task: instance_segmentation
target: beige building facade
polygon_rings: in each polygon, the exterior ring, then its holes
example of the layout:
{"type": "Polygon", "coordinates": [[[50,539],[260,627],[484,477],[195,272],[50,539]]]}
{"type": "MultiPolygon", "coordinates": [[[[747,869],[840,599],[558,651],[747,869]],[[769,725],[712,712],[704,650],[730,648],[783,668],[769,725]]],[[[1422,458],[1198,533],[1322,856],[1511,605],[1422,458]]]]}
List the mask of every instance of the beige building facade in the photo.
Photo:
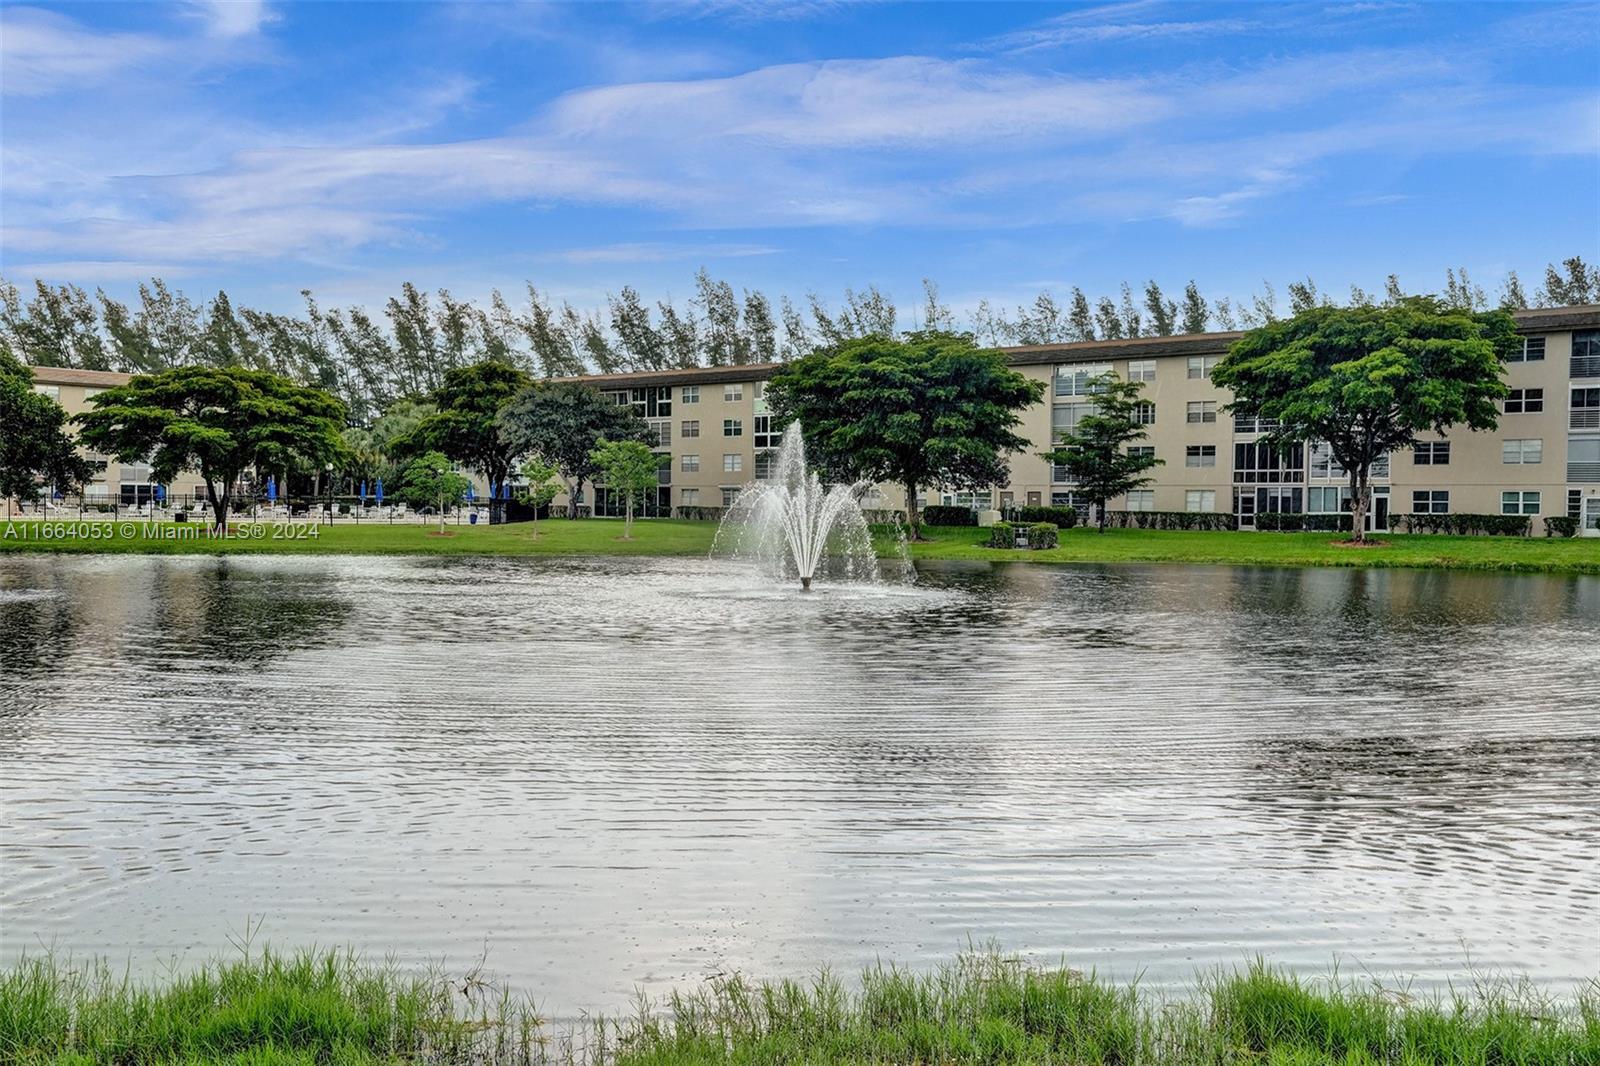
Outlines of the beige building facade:
{"type": "MultiPolygon", "coordinates": [[[[1345,476],[1324,449],[1309,444],[1286,457],[1260,444],[1261,428],[1224,411],[1230,395],[1211,381],[1210,372],[1240,333],[1216,333],[1002,349],[1015,369],[1044,385],[1044,400],[1022,412],[1020,432],[1032,446],[1010,457],[1011,483],[975,493],[927,490],[921,502],[1004,509],[1011,506],[1085,504],[1067,479],[1038,455],[1092,408],[1088,380],[1107,370],[1144,385],[1148,446],[1161,461],[1151,486],[1110,503],[1115,510],[1225,512],[1237,516],[1241,529],[1254,528],[1256,514],[1274,512],[1336,514],[1345,507],[1345,476]]],[[[1392,516],[1414,512],[1529,515],[1538,534],[1547,515],[1578,517],[1586,534],[1600,536],[1600,306],[1526,310],[1517,314],[1523,347],[1505,369],[1508,396],[1496,431],[1425,434],[1416,449],[1390,455],[1374,476],[1373,527],[1390,529],[1392,516]]],[[[770,475],[780,435],[766,407],[764,390],[778,363],[591,376],[579,379],[634,409],[655,428],[662,465],[658,490],[645,508],[648,514],[708,515],[728,505],[743,486],[770,475]]],[[[96,391],[127,380],[127,375],[37,367],[36,384],[76,414],[96,391]]],[[[147,467],[111,461],[89,490],[90,498],[140,500],[152,491],[147,467]]],[[[905,502],[898,486],[882,485],[863,502],[868,509],[901,510],[905,502]]],[[[622,512],[619,503],[602,487],[578,504],[603,515],[622,512]]],[[[204,494],[197,476],[168,491],[204,494]]]]}

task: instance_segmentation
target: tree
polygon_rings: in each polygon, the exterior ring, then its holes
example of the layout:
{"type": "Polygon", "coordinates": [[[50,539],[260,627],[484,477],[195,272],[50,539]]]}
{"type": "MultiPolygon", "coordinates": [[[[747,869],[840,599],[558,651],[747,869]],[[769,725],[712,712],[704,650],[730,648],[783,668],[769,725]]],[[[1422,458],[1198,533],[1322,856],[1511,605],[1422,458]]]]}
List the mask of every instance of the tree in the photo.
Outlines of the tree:
{"type": "Polygon", "coordinates": [[[1115,340],[1124,338],[1123,320],[1119,316],[1116,306],[1109,297],[1100,297],[1096,304],[1095,317],[1100,338],[1106,340],[1115,340]]]}
{"type": "Polygon", "coordinates": [[[520,495],[520,500],[533,510],[533,537],[538,537],[537,522],[539,509],[548,506],[562,488],[555,480],[559,473],[556,467],[538,456],[534,456],[523,463],[520,472],[528,486],[520,495]]]}
{"type": "Polygon", "coordinates": [[[498,419],[498,431],[511,455],[536,454],[554,465],[566,485],[570,502],[568,518],[577,518],[577,504],[585,481],[593,479],[599,471],[591,456],[601,438],[612,441],[635,440],[652,444],[656,438],[648,424],[628,405],[617,405],[592,388],[575,382],[537,382],[524,389],[504,408],[498,419]]]}
{"type": "Polygon", "coordinates": [[[1431,297],[1408,297],[1380,307],[1319,308],[1255,329],[1235,343],[1213,372],[1212,382],[1234,392],[1229,411],[1275,421],[1279,428],[1264,438],[1274,446],[1324,441],[1349,476],[1354,540],[1364,542],[1371,466],[1386,453],[1413,445],[1417,433],[1429,429],[1441,433],[1461,424],[1472,430],[1491,430],[1497,425],[1497,401],[1508,392],[1500,377],[1503,359],[1517,340],[1513,318],[1504,311],[1477,312],[1448,307],[1431,297]]]}
{"type": "Polygon", "coordinates": [[[835,352],[819,352],[789,364],[768,381],[766,399],[778,423],[800,421],[809,454],[835,481],[890,481],[904,486],[911,536],[920,540],[919,490],[926,487],[977,488],[1009,482],[1006,453],[1026,448],[1026,441],[1013,430],[1019,424],[1018,411],[1043,399],[1043,385],[1011,370],[1000,352],[978,349],[970,335],[913,331],[900,341],[877,335],[848,342],[835,352]]]}
{"type": "Polygon", "coordinates": [[[1145,307],[1149,317],[1150,333],[1159,336],[1171,336],[1177,323],[1178,309],[1176,302],[1165,298],[1157,282],[1152,278],[1147,284],[1145,292],[1145,307]]]}
{"type": "Polygon", "coordinates": [[[1508,272],[1505,280],[1499,305],[1502,309],[1511,310],[1520,310],[1529,306],[1521,281],[1515,270],[1508,272]]]}
{"type": "Polygon", "coordinates": [[[625,498],[625,523],[623,540],[631,539],[631,529],[636,501],[642,501],[645,492],[657,485],[660,459],[647,444],[637,440],[610,441],[602,436],[590,454],[591,461],[600,472],[606,487],[625,498]]]}
{"type": "Polygon", "coordinates": [[[1081,417],[1075,429],[1060,434],[1056,449],[1041,456],[1064,469],[1075,485],[1097,508],[1100,533],[1106,528],[1106,503],[1148,483],[1153,479],[1143,474],[1162,462],[1151,454],[1130,452],[1129,445],[1146,437],[1146,431],[1136,415],[1143,383],[1123,381],[1112,372],[1092,378],[1090,385],[1095,405],[1093,413],[1081,417]]]}
{"type": "Polygon", "coordinates": [[[0,498],[29,501],[37,497],[42,481],[66,489],[78,486],[93,476],[95,465],[77,453],[74,441],[65,428],[66,412],[56,401],[35,391],[30,370],[8,354],[0,352],[0,458],[0,498]]]}
{"type": "Polygon", "coordinates": [[[23,305],[18,289],[0,279],[0,352],[8,351],[17,361],[36,366],[51,366],[97,370],[110,370],[109,357],[97,325],[95,306],[83,289],[66,284],[57,288],[35,279],[36,297],[23,305]]]}
{"type": "Polygon", "coordinates": [[[501,409],[532,381],[529,374],[514,366],[496,361],[485,361],[447,371],[440,387],[430,396],[436,412],[421,419],[411,430],[390,443],[399,454],[412,456],[437,450],[453,461],[479,473],[493,486],[503,485],[519,452],[500,435],[498,418],[501,409]]]}
{"type": "Polygon", "coordinates": [[[206,485],[216,527],[224,531],[235,485],[246,470],[315,469],[330,461],[344,462],[343,427],[346,411],[342,402],[322,390],[301,386],[271,372],[241,368],[181,367],[154,374],[136,376],[127,384],[108,389],[91,398],[94,408],[76,416],[83,445],[130,463],[148,456],[153,481],[170,483],[181,471],[197,469],[206,485]]]}
{"type": "Polygon", "coordinates": [[[1074,285],[1071,295],[1069,318],[1068,338],[1073,341],[1091,341],[1095,339],[1094,319],[1087,298],[1080,288],[1074,285]]]}
{"type": "Polygon", "coordinates": [[[1122,323],[1123,335],[1129,338],[1136,338],[1141,336],[1141,317],[1135,304],[1131,287],[1124,281],[1121,286],[1121,301],[1119,313],[1122,323]]]}
{"type": "Polygon", "coordinates": [[[445,532],[445,505],[461,502],[470,483],[466,477],[454,471],[447,457],[438,451],[430,451],[414,458],[405,467],[400,486],[402,497],[418,509],[430,505],[437,506],[440,534],[445,532]]]}
{"type": "Polygon", "coordinates": [[[1563,261],[1560,271],[1554,264],[1547,265],[1543,285],[1536,295],[1539,306],[1575,306],[1600,301],[1600,269],[1587,266],[1581,257],[1574,256],[1563,261]]]}
{"type": "Polygon", "coordinates": [[[1180,333],[1191,334],[1206,332],[1210,315],[1209,309],[1194,280],[1190,280],[1185,289],[1184,300],[1181,311],[1180,333]]]}

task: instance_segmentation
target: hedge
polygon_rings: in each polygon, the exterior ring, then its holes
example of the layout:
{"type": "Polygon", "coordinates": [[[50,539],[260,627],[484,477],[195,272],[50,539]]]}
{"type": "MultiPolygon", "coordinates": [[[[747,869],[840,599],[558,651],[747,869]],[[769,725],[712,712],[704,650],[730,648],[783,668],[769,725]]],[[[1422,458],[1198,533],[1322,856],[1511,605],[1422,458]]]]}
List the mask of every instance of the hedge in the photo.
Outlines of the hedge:
{"type": "Polygon", "coordinates": [[[922,509],[922,524],[934,526],[977,526],[977,513],[965,507],[940,505],[930,505],[922,509]]]}
{"type": "MultiPolygon", "coordinates": [[[[1058,547],[1058,528],[1055,524],[1046,522],[1036,522],[1023,525],[1027,549],[1040,550],[1058,547]]],[[[1003,521],[991,526],[987,546],[996,549],[1011,549],[1017,547],[1016,536],[1019,525],[1003,521]]]]}
{"type": "Polygon", "coordinates": [[[1577,517],[1565,516],[1547,516],[1544,520],[1546,537],[1560,536],[1569,538],[1577,536],[1579,523],[1577,517]]]}
{"type": "Polygon", "coordinates": [[[693,521],[720,521],[724,514],[724,508],[711,506],[679,506],[674,509],[674,517],[681,519],[693,521]]]}
{"type": "Polygon", "coordinates": [[[1078,513],[1074,508],[1063,506],[1024,506],[1011,508],[1006,515],[1010,521],[1021,524],[1051,523],[1062,529],[1073,528],[1078,522],[1078,513]]]}
{"type": "Polygon", "coordinates": [[[1114,528],[1131,528],[1165,530],[1196,530],[1213,531],[1234,530],[1238,528],[1236,517],[1230,513],[1175,511],[1106,511],[1105,516],[1107,525],[1114,528]]]}
{"type": "Polygon", "coordinates": [[[1434,534],[1528,536],[1531,528],[1531,516],[1456,513],[1446,514],[1413,514],[1400,515],[1396,525],[1397,531],[1434,534]]]}
{"type": "Polygon", "coordinates": [[[1015,527],[1011,522],[1000,521],[989,527],[990,531],[987,547],[995,549],[1011,549],[1015,547],[1015,527]]]}
{"type": "Polygon", "coordinates": [[[1028,525],[1028,548],[1035,550],[1040,550],[1054,548],[1058,546],[1058,526],[1048,522],[1038,522],[1028,525]]]}
{"type": "Polygon", "coordinates": [[[1352,530],[1352,515],[1348,513],[1333,514],[1329,513],[1261,513],[1256,515],[1256,528],[1261,531],[1280,531],[1287,532],[1310,531],[1339,531],[1348,532],[1352,530]]]}

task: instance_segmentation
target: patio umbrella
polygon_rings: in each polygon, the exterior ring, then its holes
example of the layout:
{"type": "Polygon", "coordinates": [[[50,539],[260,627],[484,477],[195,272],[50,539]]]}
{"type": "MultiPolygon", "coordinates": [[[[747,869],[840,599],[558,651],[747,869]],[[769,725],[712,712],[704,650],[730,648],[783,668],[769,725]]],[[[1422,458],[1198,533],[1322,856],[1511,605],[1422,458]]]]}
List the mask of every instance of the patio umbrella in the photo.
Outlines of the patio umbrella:
{"type": "Polygon", "coordinates": [[[366,481],[363,479],[360,483],[359,492],[362,504],[364,505],[368,494],[366,481]]]}
{"type": "Polygon", "coordinates": [[[381,506],[384,496],[383,481],[380,477],[376,482],[375,491],[376,503],[381,506]]]}
{"type": "Polygon", "coordinates": [[[465,491],[465,498],[469,503],[475,501],[475,491],[473,485],[469,482],[465,491]]]}
{"type": "Polygon", "coordinates": [[[159,484],[155,486],[153,491],[156,503],[161,504],[165,502],[166,490],[164,486],[159,484]]]}
{"type": "Polygon", "coordinates": [[[275,502],[278,496],[275,476],[269,475],[266,486],[266,497],[269,502],[275,502]]]}

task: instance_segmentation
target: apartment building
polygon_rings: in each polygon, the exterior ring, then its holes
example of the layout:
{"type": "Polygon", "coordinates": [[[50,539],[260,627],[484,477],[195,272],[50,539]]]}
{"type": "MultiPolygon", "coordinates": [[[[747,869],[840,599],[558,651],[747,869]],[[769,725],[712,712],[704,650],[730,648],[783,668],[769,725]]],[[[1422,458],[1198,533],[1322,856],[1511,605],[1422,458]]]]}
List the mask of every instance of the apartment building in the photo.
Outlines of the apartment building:
{"type": "MultiPolygon", "coordinates": [[[[1263,427],[1223,411],[1230,395],[1210,381],[1211,371],[1240,333],[1220,333],[1004,348],[1013,367],[1045,386],[1045,400],[1022,412],[1020,432],[1032,446],[1010,457],[1011,483],[975,493],[928,490],[921,501],[1003,509],[1012,505],[1084,505],[1070,481],[1038,455],[1093,408],[1088,382],[1107,369],[1144,385],[1146,446],[1161,460],[1150,486],[1111,503],[1113,509],[1232,512],[1248,530],[1261,512],[1338,513],[1346,504],[1345,475],[1325,449],[1312,443],[1283,455],[1260,443],[1263,427]]],[[[1373,529],[1389,529],[1392,515],[1416,512],[1530,515],[1541,533],[1543,516],[1569,515],[1580,518],[1586,534],[1600,536],[1600,306],[1526,310],[1516,314],[1523,345],[1506,367],[1507,396],[1497,431],[1425,434],[1416,448],[1390,455],[1374,474],[1373,529]]],[[[745,484],[770,476],[780,435],[763,396],[777,363],[580,377],[620,404],[629,404],[654,427],[661,460],[658,488],[643,510],[652,515],[727,506],[745,484]]],[[[76,413],[98,389],[126,381],[127,375],[36,367],[36,386],[76,413]]],[[[147,467],[112,461],[90,489],[91,496],[140,503],[153,492],[147,467]]],[[[905,503],[898,485],[877,486],[865,502],[869,508],[901,509],[905,503]]],[[[620,502],[602,487],[580,504],[602,515],[621,514],[620,502]]],[[[197,477],[168,491],[204,493],[197,477]]]]}
{"type": "MultiPolygon", "coordinates": [[[[1225,412],[1230,393],[1211,382],[1211,371],[1239,332],[1003,348],[1015,369],[1045,386],[1045,400],[1022,412],[1020,432],[1033,446],[1010,457],[1011,483],[978,492],[926,491],[921,502],[1003,509],[1012,505],[1085,505],[1063,472],[1038,456],[1093,408],[1088,382],[1107,370],[1144,385],[1145,446],[1161,461],[1150,486],[1111,503],[1115,510],[1232,512],[1246,530],[1260,513],[1338,513],[1348,508],[1347,476],[1323,445],[1297,446],[1286,456],[1260,442],[1266,427],[1225,412]]],[[[1393,515],[1417,512],[1529,515],[1542,533],[1542,515],[1569,515],[1582,519],[1586,534],[1600,536],[1600,306],[1526,310],[1516,314],[1523,345],[1506,367],[1507,396],[1497,431],[1424,434],[1416,448],[1390,455],[1375,469],[1370,523],[1375,530],[1389,529],[1393,515]]],[[[779,436],[764,402],[765,382],[778,368],[777,363],[582,377],[620,403],[629,403],[656,427],[663,466],[651,514],[677,508],[726,506],[744,485],[768,475],[779,436]]],[[[877,486],[867,506],[897,510],[905,505],[899,486],[877,486]]],[[[618,509],[602,489],[594,502],[602,515],[618,509]]]]}

